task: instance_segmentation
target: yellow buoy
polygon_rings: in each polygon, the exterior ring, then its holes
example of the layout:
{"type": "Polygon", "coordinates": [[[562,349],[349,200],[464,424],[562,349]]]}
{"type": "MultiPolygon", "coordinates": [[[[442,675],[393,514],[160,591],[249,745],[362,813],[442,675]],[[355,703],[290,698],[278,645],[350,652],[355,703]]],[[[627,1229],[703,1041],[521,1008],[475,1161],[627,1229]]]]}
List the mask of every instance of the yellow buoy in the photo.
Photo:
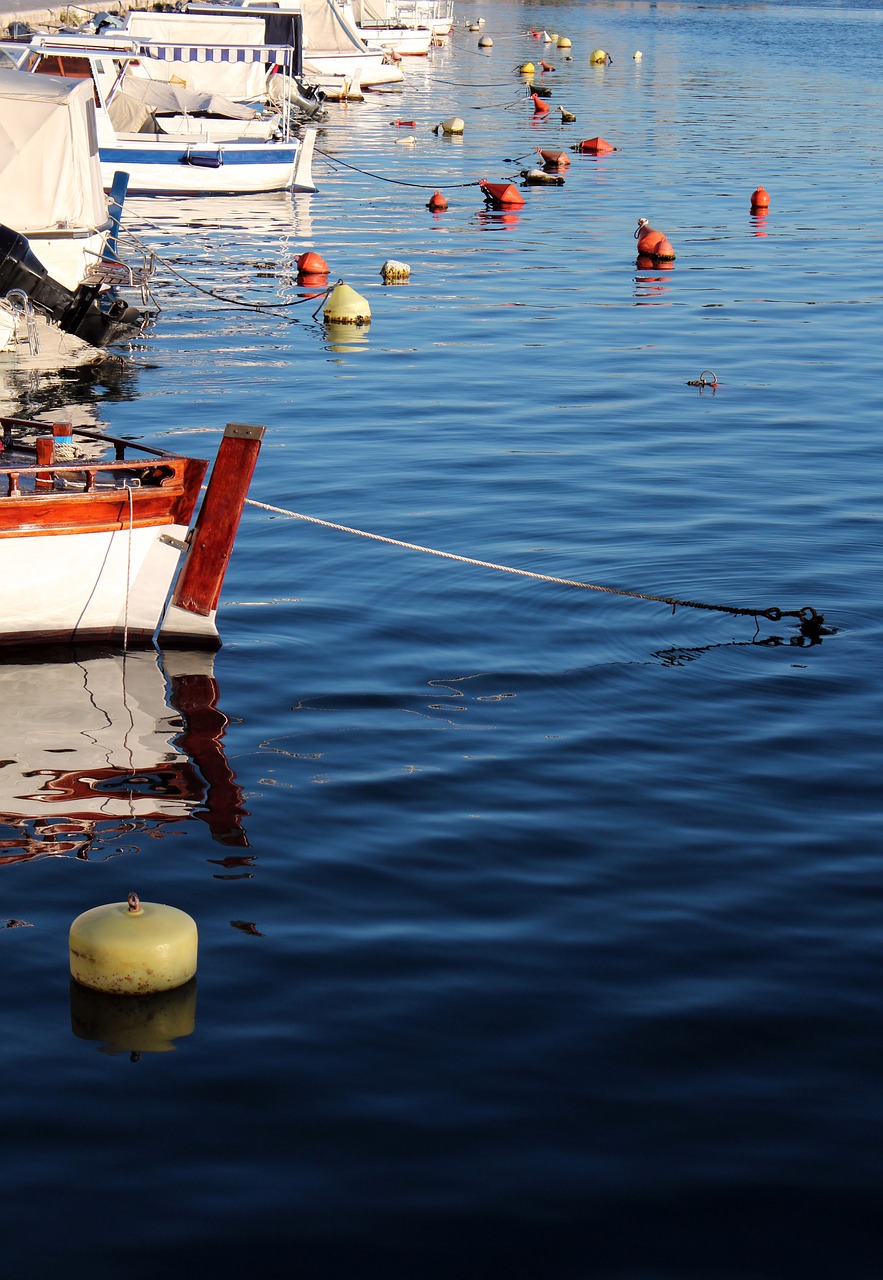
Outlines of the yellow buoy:
{"type": "Polygon", "coordinates": [[[434,127],[433,131],[437,134],[440,132],[446,135],[458,135],[463,133],[465,128],[465,123],[463,119],[458,117],[449,117],[442,121],[434,127]]]}
{"type": "Polygon", "coordinates": [[[70,968],[73,979],[87,987],[117,995],[142,995],[174,989],[189,981],[196,972],[198,937],[195,921],[183,911],[166,905],[141,902],[133,892],[126,902],[95,907],[81,914],[71,925],[69,936],[70,968]]]}
{"type": "Polygon", "coordinates": [[[595,65],[606,64],[608,57],[607,52],[599,48],[592,51],[590,58],[590,64],[595,65]]]}
{"type": "Polygon", "coordinates": [[[642,51],[638,50],[633,54],[633,58],[636,62],[642,60],[642,51]]]}
{"type": "Polygon", "coordinates": [[[572,47],[572,42],[567,36],[560,36],[557,42],[557,47],[560,49],[567,49],[572,47]]]}
{"type": "Polygon", "coordinates": [[[391,259],[385,261],[382,265],[380,273],[385,283],[400,282],[408,280],[410,276],[410,266],[403,262],[391,259]]]}
{"type": "Polygon", "coordinates": [[[489,36],[482,36],[478,43],[478,48],[489,48],[493,47],[493,39],[489,36]]]}
{"type": "Polygon", "coordinates": [[[535,65],[531,62],[526,62],[520,66],[520,73],[526,75],[532,75],[535,71],[535,65]]]}
{"type": "Polygon", "coordinates": [[[338,281],[324,304],[323,317],[326,323],[337,324],[363,325],[369,323],[371,316],[370,306],[365,298],[342,281],[338,281]]]}
{"type": "Polygon", "coordinates": [[[109,1054],[128,1053],[135,1056],[150,1052],[157,1053],[174,1050],[176,1040],[193,1034],[195,1027],[197,980],[193,979],[174,990],[121,999],[115,995],[87,988],[73,980],[70,985],[71,1030],[77,1038],[100,1043],[102,1051],[109,1054]]]}

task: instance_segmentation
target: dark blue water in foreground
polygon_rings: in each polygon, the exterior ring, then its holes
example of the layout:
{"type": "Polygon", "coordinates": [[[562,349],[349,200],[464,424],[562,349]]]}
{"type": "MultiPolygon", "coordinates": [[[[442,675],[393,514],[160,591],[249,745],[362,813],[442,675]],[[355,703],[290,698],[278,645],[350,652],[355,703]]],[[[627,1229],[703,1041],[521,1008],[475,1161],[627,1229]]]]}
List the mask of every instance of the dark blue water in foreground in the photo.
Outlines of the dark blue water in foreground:
{"type": "Polygon", "coordinates": [[[614,1280],[869,1278],[882,1274],[881,930],[880,455],[880,5],[461,4],[459,19],[482,15],[495,46],[484,54],[466,29],[408,74],[403,93],[329,111],[319,148],[363,171],[425,186],[394,185],[319,157],[317,195],[233,201],[130,201],[129,229],[160,255],[160,321],[121,367],[31,386],[21,408],[51,412],[68,402],[120,434],[212,456],[225,421],[263,422],[270,428],[251,492],[255,500],[408,541],[560,577],[711,604],[820,610],[824,628],[689,609],[551,585],[420,555],[248,508],[225,588],[215,682],[186,657],[162,672],[153,659],[0,667],[0,918],[32,926],[2,930],[2,1260],[9,1276],[110,1277],[266,1274],[271,1265],[309,1276],[588,1276],[614,1280]],[[199,986],[154,1020],[178,1038],[175,1051],[130,1058],[132,1043],[70,995],[66,931],[77,913],[130,892],[189,910],[200,926],[199,986]],[[202,289],[266,304],[298,299],[290,264],[309,247],[371,301],[370,330],[328,335],[308,303],[268,314],[226,308],[202,289]],[[518,214],[486,213],[473,181],[516,177],[536,146],[562,148],[599,133],[619,148],[605,161],[574,155],[563,188],[531,188],[518,214]],[[544,78],[578,123],[533,122],[515,66],[544,56],[558,68],[544,78]],[[671,269],[635,268],[632,232],[639,215],[666,232],[678,253],[671,269]],[[524,34],[530,26],[569,35],[574,61],[524,34]],[[384,287],[378,271],[387,257],[411,264],[410,284],[384,287]],[[467,120],[462,142],[434,135],[430,126],[452,113],[467,120]],[[771,193],[768,218],[748,211],[758,182],[771,193]],[[447,190],[448,214],[424,209],[433,187],[447,190]],[[595,47],[612,53],[612,67],[587,66],[595,47]],[[393,118],[419,121],[409,147],[393,118]],[[717,390],[686,385],[711,368],[717,390]]]}

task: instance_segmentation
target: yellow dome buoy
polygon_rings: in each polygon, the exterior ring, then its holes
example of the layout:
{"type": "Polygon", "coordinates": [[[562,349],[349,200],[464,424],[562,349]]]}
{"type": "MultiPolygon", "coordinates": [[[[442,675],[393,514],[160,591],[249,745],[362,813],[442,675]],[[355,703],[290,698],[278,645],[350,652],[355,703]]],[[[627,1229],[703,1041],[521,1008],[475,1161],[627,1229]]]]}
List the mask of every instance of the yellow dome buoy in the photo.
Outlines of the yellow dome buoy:
{"type": "Polygon", "coordinates": [[[325,303],[323,311],[323,318],[326,323],[337,324],[366,325],[370,322],[371,312],[368,300],[341,280],[335,285],[325,303]]]}
{"type": "Polygon", "coordinates": [[[458,117],[449,117],[442,121],[434,127],[433,131],[437,134],[440,132],[445,135],[456,135],[463,134],[465,127],[465,123],[463,119],[458,117]]]}
{"type": "Polygon", "coordinates": [[[567,36],[560,36],[557,42],[557,48],[562,49],[568,49],[572,47],[572,42],[567,36]]]}
{"type": "Polygon", "coordinates": [[[385,261],[382,265],[380,273],[385,283],[394,283],[406,281],[410,278],[410,266],[403,262],[391,259],[385,261]]]}
{"type": "Polygon", "coordinates": [[[131,893],[126,902],[95,907],[79,915],[69,928],[70,973],[78,983],[95,990],[118,995],[142,995],[174,989],[189,981],[196,972],[198,940],[196,923],[187,913],[167,905],[140,902],[137,894],[131,893]]]}
{"type": "Polygon", "coordinates": [[[589,61],[591,65],[601,65],[606,64],[609,56],[603,49],[596,49],[591,52],[589,61]]]}
{"type": "Polygon", "coordinates": [[[481,37],[478,43],[478,48],[489,48],[493,47],[493,41],[491,37],[486,35],[481,37]]]}
{"type": "Polygon", "coordinates": [[[526,62],[520,66],[519,70],[522,75],[530,75],[534,74],[536,69],[534,64],[531,62],[526,62]]]}
{"type": "Polygon", "coordinates": [[[99,1042],[102,1052],[113,1055],[127,1053],[135,1059],[144,1053],[160,1053],[174,1050],[176,1040],[193,1034],[195,1027],[197,982],[195,978],[173,990],[121,999],[117,996],[85,987],[72,979],[70,986],[71,1031],[79,1039],[99,1042]]]}

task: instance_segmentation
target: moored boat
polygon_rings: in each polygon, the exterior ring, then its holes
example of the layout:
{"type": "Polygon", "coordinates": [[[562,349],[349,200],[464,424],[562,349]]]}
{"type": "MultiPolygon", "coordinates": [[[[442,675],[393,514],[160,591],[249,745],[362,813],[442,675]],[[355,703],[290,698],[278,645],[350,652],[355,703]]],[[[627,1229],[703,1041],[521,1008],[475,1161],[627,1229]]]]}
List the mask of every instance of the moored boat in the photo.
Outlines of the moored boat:
{"type": "Polygon", "coordinates": [[[100,642],[132,647],[154,643],[215,648],[220,644],[215,618],[223,579],[265,429],[236,423],[226,428],[203,500],[198,502],[208,462],[66,425],[0,417],[3,450],[0,454],[0,572],[6,588],[4,609],[0,610],[0,647],[53,642],[100,642]]]}

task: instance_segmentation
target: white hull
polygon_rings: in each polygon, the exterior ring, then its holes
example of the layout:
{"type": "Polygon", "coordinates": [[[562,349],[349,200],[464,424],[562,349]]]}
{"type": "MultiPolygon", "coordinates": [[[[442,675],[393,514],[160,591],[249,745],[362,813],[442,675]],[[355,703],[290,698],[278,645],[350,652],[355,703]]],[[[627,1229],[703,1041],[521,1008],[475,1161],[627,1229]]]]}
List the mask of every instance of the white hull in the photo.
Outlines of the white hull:
{"type": "Polygon", "coordinates": [[[123,170],[129,173],[129,194],[242,194],[284,190],[315,191],[311,168],[316,132],[311,128],[305,130],[303,139],[289,142],[230,141],[225,143],[212,143],[196,138],[145,139],[142,135],[118,135],[114,143],[100,146],[102,181],[108,188],[116,171],[123,170]]]}
{"type": "Polygon", "coordinates": [[[404,79],[404,73],[396,63],[386,61],[386,55],[381,52],[374,53],[358,51],[351,53],[304,50],[304,76],[324,89],[329,82],[346,79],[363,88],[402,83],[404,79]]]}
{"type": "Polygon", "coordinates": [[[149,642],[157,627],[181,556],[178,548],[160,540],[167,534],[181,542],[187,533],[186,527],[171,524],[139,529],[10,537],[0,539],[0,573],[6,586],[6,600],[0,619],[0,644],[33,639],[67,641],[79,639],[149,642]]]}
{"type": "Polygon", "coordinates": [[[381,27],[360,26],[360,30],[364,40],[374,45],[378,45],[400,56],[428,56],[434,34],[429,28],[381,27]]]}

